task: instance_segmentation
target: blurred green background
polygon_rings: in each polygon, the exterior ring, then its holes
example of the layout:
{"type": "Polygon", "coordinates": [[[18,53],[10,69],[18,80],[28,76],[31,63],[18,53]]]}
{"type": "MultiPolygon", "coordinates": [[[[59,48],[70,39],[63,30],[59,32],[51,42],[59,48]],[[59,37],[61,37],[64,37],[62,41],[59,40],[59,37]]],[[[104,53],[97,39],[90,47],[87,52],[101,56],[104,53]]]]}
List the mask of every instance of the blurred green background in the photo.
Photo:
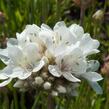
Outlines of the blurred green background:
{"type": "MultiPolygon", "coordinates": [[[[94,54],[93,56],[94,59],[98,59],[100,61],[101,65],[98,72],[102,74],[104,78],[100,83],[100,84],[103,89],[103,94],[101,95],[97,95],[90,87],[86,82],[87,81],[83,81],[78,90],[80,96],[76,97],[63,96],[55,97],[53,98],[54,106],[52,106],[56,109],[109,109],[109,55],[109,4],[109,0],[0,0],[0,48],[5,48],[6,46],[6,42],[7,38],[16,36],[16,32],[20,32],[24,29],[27,24],[36,24],[40,26],[43,22],[53,27],[56,22],[61,20],[65,21],[68,26],[73,23],[81,24],[84,28],[85,32],[89,32],[93,38],[95,38],[99,40],[101,44],[100,48],[99,48],[101,52],[95,56],[94,54]],[[96,13],[99,9],[102,12],[96,13]]],[[[41,91],[38,93],[32,93],[30,92],[26,93],[22,93],[12,87],[12,83],[7,86],[8,87],[0,88],[0,109],[51,109],[48,105],[47,100],[48,96],[47,93],[41,91]]],[[[4,68],[4,63],[0,62],[0,69],[4,68]]]]}

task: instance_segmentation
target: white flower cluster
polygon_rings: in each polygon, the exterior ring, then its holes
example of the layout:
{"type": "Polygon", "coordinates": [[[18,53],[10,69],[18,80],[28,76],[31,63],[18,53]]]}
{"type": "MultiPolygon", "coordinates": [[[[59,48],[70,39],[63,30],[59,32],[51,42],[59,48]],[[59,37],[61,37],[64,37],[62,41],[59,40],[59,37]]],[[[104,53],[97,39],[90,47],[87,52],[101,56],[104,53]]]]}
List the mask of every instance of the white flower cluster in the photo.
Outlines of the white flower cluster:
{"type": "Polygon", "coordinates": [[[40,28],[36,24],[31,25],[27,25],[23,32],[19,34],[18,32],[16,35],[17,39],[15,38],[10,38],[7,43],[7,48],[5,49],[0,49],[0,59],[7,65],[4,69],[0,71],[0,80],[4,80],[1,84],[0,82],[0,87],[2,87],[8,84],[15,78],[15,82],[14,87],[20,88],[20,90],[25,90],[41,88],[51,92],[52,95],[56,96],[60,93],[69,93],[73,95],[77,94],[75,90],[78,85],[81,81],[81,77],[87,80],[94,90],[98,93],[102,93],[102,89],[101,88],[98,84],[97,82],[101,80],[102,80],[102,76],[100,74],[96,73],[96,71],[99,67],[99,62],[95,60],[88,60],[87,56],[100,52],[98,51],[99,43],[97,40],[91,38],[89,33],[84,33],[84,31],[82,27],[76,24],[72,24],[70,27],[66,27],[65,23],[63,21],[56,23],[56,24],[52,30],[48,25],[42,24],[40,28]]]}

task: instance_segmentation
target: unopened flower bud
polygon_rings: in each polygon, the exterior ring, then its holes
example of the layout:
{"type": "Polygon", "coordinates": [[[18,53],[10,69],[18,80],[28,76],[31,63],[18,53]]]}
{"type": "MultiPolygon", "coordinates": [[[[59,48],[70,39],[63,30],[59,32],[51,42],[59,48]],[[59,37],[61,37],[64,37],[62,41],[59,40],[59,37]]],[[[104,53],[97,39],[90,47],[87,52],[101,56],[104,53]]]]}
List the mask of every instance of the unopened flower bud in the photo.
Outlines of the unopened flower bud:
{"type": "Polygon", "coordinates": [[[57,88],[57,89],[59,92],[60,93],[66,93],[67,92],[65,87],[61,85],[60,84],[57,88]]]}
{"type": "Polygon", "coordinates": [[[45,80],[46,78],[47,80],[48,76],[47,72],[42,72],[42,76],[45,80]]]}
{"type": "Polygon", "coordinates": [[[103,19],[104,15],[104,11],[103,10],[99,10],[95,12],[92,17],[93,19],[101,21],[103,19]]]}
{"type": "Polygon", "coordinates": [[[42,79],[43,78],[39,76],[35,78],[35,84],[40,85],[45,81],[42,79]]]}
{"type": "Polygon", "coordinates": [[[48,80],[53,81],[55,80],[55,78],[51,76],[48,78],[48,80]]]}
{"type": "Polygon", "coordinates": [[[80,6],[81,2],[80,0],[73,0],[73,1],[76,5],[80,6]]]}
{"type": "Polygon", "coordinates": [[[54,96],[58,96],[58,92],[56,91],[52,91],[51,95],[54,96]]]}
{"type": "Polygon", "coordinates": [[[27,82],[24,82],[24,87],[28,87],[29,86],[27,82]]]}
{"type": "Polygon", "coordinates": [[[44,88],[45,90],[49,90],[51,87],[51,83],[49,82],[45,82],[44,84],[44,88]]]}
{"type": "Polygon", "coordinates": [[[20,80],[18,80],[14,85],[14,87],[19,88],[24,87],[24,81],[20,80]]]}

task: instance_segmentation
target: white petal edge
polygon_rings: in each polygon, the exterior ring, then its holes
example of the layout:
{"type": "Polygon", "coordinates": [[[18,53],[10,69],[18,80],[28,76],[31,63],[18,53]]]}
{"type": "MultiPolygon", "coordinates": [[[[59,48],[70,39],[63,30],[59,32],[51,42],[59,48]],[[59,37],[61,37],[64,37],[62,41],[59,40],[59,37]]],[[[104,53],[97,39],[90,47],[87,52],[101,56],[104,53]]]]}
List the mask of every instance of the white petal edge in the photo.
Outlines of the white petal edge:
{"type": "Polygon", "coordinates": [[[52,30],[49,26],[43,23],[41,26],[41,29],[44,30],[52,30]]]}
{"type": "Polygon", "coordinates": [[[0,54],[0,58],[3,63],[7,65],[9,64],[10,59],[8,57],[1,55],[0,54]]]}
{"type": "Polygon", "coordinates": [[[7,42],[7,47],[18,45],[18,40],[15,38],[9,38],[7,42]]]}
{"type": "Polygon", "coordinates": [[[19,64],[23,56],[23,51],[19,48],[15,46],[11,47],[8,47],[8,53],[9,57],[14,63],[19,64]]]}
{"type": "Polygon", "coordinates": [[[84,31],[82,27],[76,24],[72,24],[69,28],[69,29],[73,36],[76,36],[74,37],[78,40],[77,41],[81,39],[84,33],[84,31]]]}
{"type": "Polygon", "coordinates": [[[45,65],[45,61],[42,59],[39,63],[38,62],[33,70],[33,72],[37,72],[45,65]]]}
{"type": "Polygon", "coordinates": [[[12,78],[10,78],[6,80],[1,83],[0,82],[0,87],[3,87],[10,83],[12,80],[12,78]]]}
{"type": "Polygon", "coordinates": [[[60,77],[62,72],[61,72],[57,66],[55,65],[49,65],[48,67],[49,71],[52,75],[56,77],[60,77]]]}
{"type": "Polygon", "coordinates": [[[57,22],[55,25],[53,30],[55,30],[59,29],[59,28],[64,26],[65,28],[66,26],[64,22],[65,21],[59,21],[61,22],[57,22]]]}
{"type": "Polygon", "coordinates": [[[0,80],[3,80],[8,79],[8,75],[7,77],[4,73],[0,73],[0,80]]]}
{"type": "Polygon", "coordinates": [[[82,73],[82,77],[90,81],[94,82],[99,81],[103,79],[101,75],[95,72],[88,72],[83,74],[82,73]]]}
{"type": "Polygon", "coordinates": [[[86,56],[94,54],[101,52],[100,51],[96,49],[91,49],[93,50],[88,50],[82,53],[86,56]]]}
{"type": "Polygon", "coordinates": [[[18,78],[22,80],[24,80],[28,78],[30,75],[31,77],[32,72],[25,72],[24,74],[19,76],[18,78]]]}
{"type": "Polygon", "coordinates": [[[30,72],[25,69],[19,68],[21,67],[17,67],[13,69],[13,73],[9,76],[12,78],[18,78],[22,80],[23,80],[29,77],[32,73],[33,72],[30,72]]]}
{"type": "Polygon", "coordinates": [[[0,49],[0,56],[3,56],[8,57],[8,49],[7,48],[5,49],[0,49]]]}
{"type": "Polygon", "coordinates": [[[8,76],[10,76],[12,78],[16,78],[23,74],[24,73],[24,69],[23,69],[20,67],[16,67],[12,70],[12,74],[8,76]]]}
{"type": "Polygon", "coordinates": [[[73,82],[80,82],[81,80],[77,78],[70,73],[66,72],[67,73],[64,72],[63,74],[64,78],[65,78],[70,81],[73,82]]]}

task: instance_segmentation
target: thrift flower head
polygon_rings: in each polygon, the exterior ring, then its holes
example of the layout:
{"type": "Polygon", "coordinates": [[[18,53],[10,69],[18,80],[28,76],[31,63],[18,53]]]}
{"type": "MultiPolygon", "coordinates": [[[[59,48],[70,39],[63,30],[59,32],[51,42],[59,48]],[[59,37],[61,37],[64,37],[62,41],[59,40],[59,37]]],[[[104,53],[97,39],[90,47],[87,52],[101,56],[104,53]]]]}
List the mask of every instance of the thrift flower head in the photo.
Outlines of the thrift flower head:
{"type": "Polygon", "coordinates": [[[2,87],[8,84],[14,79],[15,79],[16,83],[15,81],[14,87],[18,88],[21,90],[19,91],[37,90],[38,88],[42,88],[43,90],[47,91],[52,94],[50,95],[56,96],[60,93],[65,94],[69,94],[74,96],[77,95],[76,86],[78,86],[77,84],[81,83],[82,78],[86,79],[91,86],[96,92],[100,94],[102,93],[102,89],[101,88],[97,82],[101,80],[102,80],[102,76],[96,72],[99,67],[99,62],[95,60],[89,60],[87,57],[92,54],[98,53],[99,41],[91,38],[90,34],[88,33],[84,33],[84,31],[82,27],[76,24],[73,24],[69,27],[67,27],[63,21],[56,23],[56,24],[52,30],[48,25],[42,23],[41,28],[34,24],[32,25],[27,25],[23,32],[19,34],[18,32],[16,35],[17,38],[10,38],[7,43],[7,48],[3,49],[0,49],[0,59],[7,65],[4,69],[0,71],[0,79],[4,81],[0,83],[0,87],[2,87]]]}

